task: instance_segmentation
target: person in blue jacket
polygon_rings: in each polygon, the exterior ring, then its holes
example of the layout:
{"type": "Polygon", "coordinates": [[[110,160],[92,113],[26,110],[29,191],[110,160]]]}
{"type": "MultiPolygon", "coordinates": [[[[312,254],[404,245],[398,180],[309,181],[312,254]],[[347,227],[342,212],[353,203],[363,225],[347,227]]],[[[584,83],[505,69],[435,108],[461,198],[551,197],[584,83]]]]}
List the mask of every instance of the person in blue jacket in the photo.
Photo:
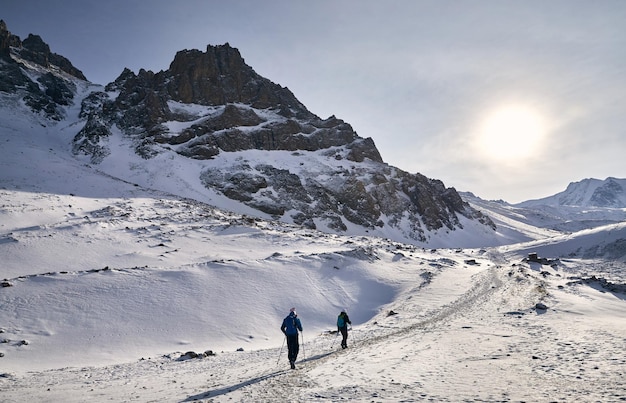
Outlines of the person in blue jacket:
{"type": "Polygon", "coordinates": [[[341,346],[343,349],[347,348],[348,326],[351,322],[345,310],[342,310],[337,319],[337,324],[338,330],[342,336],[342,341],[341,346]]]}
{"type": "Polygon", "coordinates": [[[281,331],[285,334],[287,340],[288,352],[288,358],[290,363],[291,369],[295,369],[295,362],[297,358],[299,351],[299,336],[298,331],[302,332],[302,325],[300,320],[297,316],[295,308],[291,308],[288,316],[284,319],[281,327],[281,331]]]}

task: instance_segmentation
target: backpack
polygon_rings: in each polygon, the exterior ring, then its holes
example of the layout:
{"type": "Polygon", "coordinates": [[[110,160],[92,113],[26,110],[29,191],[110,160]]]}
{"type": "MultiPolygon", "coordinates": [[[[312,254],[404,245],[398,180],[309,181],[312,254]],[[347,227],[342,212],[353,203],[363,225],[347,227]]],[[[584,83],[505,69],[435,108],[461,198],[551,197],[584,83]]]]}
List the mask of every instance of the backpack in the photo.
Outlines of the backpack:
{"type": "Polygon", "coordinates": [[[344,317],[341,313],[338,317],[337,322],[337,327],[340,328],[344,327],[345,324],[344,317]]]}
{"type": "Polygon", "coordinates": [[[285,330],[285,334],[291,335],[296,334],[298,333],[299,327],[299,321],[295,315],[290,315],[285,318],[283,322],[283,327],[285,330]]]}

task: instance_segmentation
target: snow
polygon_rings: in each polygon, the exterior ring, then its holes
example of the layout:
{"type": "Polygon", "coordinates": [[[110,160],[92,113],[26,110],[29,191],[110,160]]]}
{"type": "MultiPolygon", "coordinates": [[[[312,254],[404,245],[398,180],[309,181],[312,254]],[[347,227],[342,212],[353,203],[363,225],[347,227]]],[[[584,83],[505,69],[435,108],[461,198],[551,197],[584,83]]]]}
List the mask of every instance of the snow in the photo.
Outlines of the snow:
{"type": "MultiPolygon", "coordinates": [[[[497,217],[509,245],[493,244],[493,235],[480,233],[468,222],[462,222],[467,231],[433,234],[429,245],[411,245],[363,234],[342,237],[229,211],[228,199],[199,190],[197,161],[172,163],[166,152],[149,162],[131,155],[118,132],[112,139],[115,158],[96,168],[71,157],[68,143],[77,128],[67,124],[78,115],[78,106],[68,109],[68,120],[55,125],[41,122],[5,105],[0,112],[0,278],[5,285],[0,290],[0,400],[4,402],[41,401],[449,401],[626,401],[626,294],[580,280],[595,275],[617,284],[626,284],[625,261],[618,248],[626,237],[626,224],[613,224],[571,233],[547,230],[515,210],[499,209],[497,217]],[[304,326],[297,370],[289,370],[280,323],[294,305],[304,326]],[[353,322],[346,351],[341,349],[334,332],[336,315],[346,307],[353,322]],[[548,265],[523,260],[531,251],[552,260],[548,265]],[[186,360],[184,353],[209,351],[215,354],[186,360]],[[548,310],[536,309],[536,303],[546,304],[548,310]]],[[[264,161],[268,152],[255,152],[233,158],[264,161]]]]}

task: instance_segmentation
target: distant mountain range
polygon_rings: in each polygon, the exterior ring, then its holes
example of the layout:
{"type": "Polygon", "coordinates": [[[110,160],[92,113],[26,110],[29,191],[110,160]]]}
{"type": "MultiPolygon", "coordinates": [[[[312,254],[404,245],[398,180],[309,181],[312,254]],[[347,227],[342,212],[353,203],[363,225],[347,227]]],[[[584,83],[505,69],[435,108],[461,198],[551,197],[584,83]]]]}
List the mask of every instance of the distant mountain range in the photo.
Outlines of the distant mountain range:
{"type": "MultiPolygon", "coordinates": [[[[502,204],[481,200],[470,194],[461,195],[438,180],[401,170],[384,162],[372,139],[360,137],[349,124],[333,116],[323,120],[311,112],[289,90],[257,74],[244,60],[238,50],[229,45],[207,46],[206,51],[184,50],[177,53],[168,69],[156,73],[142,69],[136,74],[126,68],[115,81],[104,86],[88,82],[82,72],[63,56],[55,54],[39,36],[30,34],[24,41],[9,32],[5,23],[0,20],[0,118],[2,126],[44,145],[52,138],[63,145],[57,151],[89,168],[141,187],[169,192],[243,214],[295,224],[325,232],[382,236],[396,241],[441,246],[457,245],[462,237],[466,246],[473,246],[471,234],[480,234],[479,239],[491,238],[490,244],[502,244],[533,236],[502,231],[503,221],[494,219],[502,204]],[[31,130],[33,121],[46,130],[31,130]]],[[[565,206],[616,208],[626,207],[625,180],[610,178],[605,181],[587,180],[569,186],[566,191],[552,197],[507,207],[507,211],[565,206]]],[[[560,218],[553,221],[555,227],[565,225],[560,218]]]]}
{"type": "Polygon", "coordinates": [[[626,179],[619,179],[611,177],[604,180],[592,179],[587,179],[569,184],[566,190],[555,195],[540,199],[527,201],[517,204],[521,207],[550,206],[606,207],[609,208],[626,208],[626,179]]]}
{"type": "Polygon", "coordinates": [[[505,227],[514,232],[511,239],[519,239],[520,231],[527,240],[534,239],[555,235],[555,233],[544,233],[543,230],[570,233],[601,226],[620,223],[626,221],[626,179],[619,179],[610,177],[604,180],[592,179],[585,179],[579,182],[570,183],[565,190],[552,196],[540,199],[527,201],[513,205],[500,201],[489,201],[481,199],[470,193],[461,193],[462,198],[474,207],[492,218],[501,232],[506,233],[505,227]]]}

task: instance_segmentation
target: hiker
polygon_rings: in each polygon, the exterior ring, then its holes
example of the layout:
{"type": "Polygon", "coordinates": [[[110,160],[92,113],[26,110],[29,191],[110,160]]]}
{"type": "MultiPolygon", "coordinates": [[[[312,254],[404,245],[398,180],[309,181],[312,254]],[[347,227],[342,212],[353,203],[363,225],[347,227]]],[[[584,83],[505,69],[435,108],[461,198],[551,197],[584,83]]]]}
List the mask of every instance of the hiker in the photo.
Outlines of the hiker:
{"type": "Polygon", "coordinates": [[[342,341],[341,346],[343,349],[347,348],[348,327],[347,326],[352,323],[351,322],[345,310],[342,310],[337,319],[337,323],[338,331],[341,332],[342,336],[342,341]]]}
{"type": "Polygon", "coordinates": [[[287,340],[288,352],[288,358],[290,363],[291,369],[295,369],[295,363],[299,350],[298,331],[303,331],[302,327],[301,322],[297,315],[295,308],[291,308],[288,316],[284,319],[281,327],[281,331],[285,334],[287,340]]]}

